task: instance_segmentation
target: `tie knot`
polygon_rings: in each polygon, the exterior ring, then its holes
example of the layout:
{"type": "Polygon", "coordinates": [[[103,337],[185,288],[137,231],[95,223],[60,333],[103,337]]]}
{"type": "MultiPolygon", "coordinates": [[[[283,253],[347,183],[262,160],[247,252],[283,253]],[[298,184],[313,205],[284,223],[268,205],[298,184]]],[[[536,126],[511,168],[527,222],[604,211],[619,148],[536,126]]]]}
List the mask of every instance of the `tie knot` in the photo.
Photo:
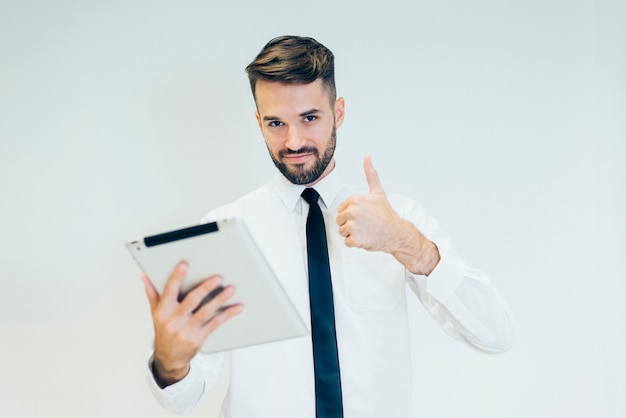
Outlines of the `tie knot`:
{"type": "Polygon", "coordinates": [[[302,193],[301,195],[306,202],[310,205],[315,203],[316,204],[318,200],[319,196],[319,194],[315,189],[311,188],[306,188],[302,193]]]}

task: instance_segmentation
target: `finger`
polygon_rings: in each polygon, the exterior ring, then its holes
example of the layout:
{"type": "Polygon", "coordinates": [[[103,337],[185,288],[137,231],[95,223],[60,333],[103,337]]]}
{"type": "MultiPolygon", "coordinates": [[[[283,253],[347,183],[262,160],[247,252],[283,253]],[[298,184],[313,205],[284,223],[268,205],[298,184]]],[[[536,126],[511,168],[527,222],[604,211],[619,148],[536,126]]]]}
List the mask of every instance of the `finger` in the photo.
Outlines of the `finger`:
{"type": "Polygon", "coordinates": [[[237,315],[243,311],[243,305],[239,304],[235,304],[228,307],[216,315],[209,321],[203,325],[202,332],[204,335],[204,339],[213,332],[220,326],[230,319],[237,315]]]}
{"type": "Polygon", "coordinates": [[[207,322],[220,314],[220,309],[223,308],[227,301],[234,295],[235,291],[234,286],[227,286],[222,290],[212,299],[197,310],[189,322],[189,325],[193,327],[201,327],[207,322]]]}
{"type": "Polygon", "coordinates": [[[188,270],[188,266],[186,262],[183,261],[178,264],[171,274],[167,281],[163,291],[162,297],[172,300],[177,300],[181,290],[183,280],[188,270]]]}
{"type": "Polygon", "coordinates": [[[213,292],[219,291],[222,282],[222,278],[216,275],[204,281],[188,293],[185,296],[178,308],[180,314],[186,315],[196,311],[202,302],[213,292]]]}
{"type": "Polygon", "coordinates": [[[348,237],[351,233],[351,231],[348,224],[347,223],[342,225],[341,225],[339,229],[339,234],[344,237],[348,237]]]}
{"type": "Polygon", "coordinates": [[[151,311],[155,310],[158,304],[160,298],[158,292],[154,286],[145,273],[141,273],[141,279],[143,283],[145,288],[145,292],[149,301],[151,311]]]}
{"type": "Polygon", "coordinates": [[[345,223],[349,219],[353,217],[353,208],[358,207],[359,203],[358,196],[351,196],[342,202],[338,208],[336,221],[338,225],[345,223]]]}
{"type": "Polygon", "coordinates": [[[356,244],[353,237],[351,235],[347,235],[344,241],[344,242],[347,247],[355,247],[356,245],[356,244]]]}
{"type": "Polygon", "coordinates": [[[349,214],[347,212],[343,211],[338,214],[336,220],[336,224],[339,226],[341,226],[345,224],[349,218],[349,214]]]}
{"type": "Polygon", "coordinates": [[[349,207],[352,202],[352,198],[350,197],[349,197],[340,204],[337,211],[340,213],[344,211],[345,211],[346,208],[349,207]]]}
{"type": "Polygon", "coordinates": [[[384,193],[384,190],[380,181],[378,174],[371,161],[371,156],[367,155],[364,159],[364,169],[367,181],[369,188],[370,194],[377,194],[384,193]]]}

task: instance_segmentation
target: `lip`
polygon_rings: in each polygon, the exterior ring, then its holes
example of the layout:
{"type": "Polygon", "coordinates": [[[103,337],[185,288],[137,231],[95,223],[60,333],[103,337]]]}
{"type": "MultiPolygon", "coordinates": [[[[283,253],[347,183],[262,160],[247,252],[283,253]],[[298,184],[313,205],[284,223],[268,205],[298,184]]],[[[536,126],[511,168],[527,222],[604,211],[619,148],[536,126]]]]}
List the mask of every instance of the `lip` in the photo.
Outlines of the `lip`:
{"type": "Polygon", "coordinates": [[[294,164],[298,164],[306,162],[313,154],[311,153],[305,153],[301,154],[295,154],[285,155],[283,158],[290,163],[294,164]]]}

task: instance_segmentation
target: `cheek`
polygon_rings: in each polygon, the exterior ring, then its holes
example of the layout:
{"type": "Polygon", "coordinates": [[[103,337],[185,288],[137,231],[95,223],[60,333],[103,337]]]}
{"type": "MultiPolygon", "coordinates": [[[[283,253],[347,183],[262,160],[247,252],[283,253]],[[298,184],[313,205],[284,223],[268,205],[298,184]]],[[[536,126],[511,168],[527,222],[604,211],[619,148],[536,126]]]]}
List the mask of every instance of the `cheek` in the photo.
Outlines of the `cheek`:
{"type": "Polygon", "coordinates": [[[279,151],[283,148],[283,145],[284,141],[283,141],[275,135],[268,134],[267,132],[264,132],[263,135],[265,142],[265,143],[268,148],[273,154],[277,155],[279,151]]]}
{"type": "Polygon", "coordinates": [[[316,144],[317,144],[321,147],[326,147],[332,134],[332,125],[328,126],[324,125],[318,125],[310,129],[309,133],[309,137],[314,140],[316,144]]]}

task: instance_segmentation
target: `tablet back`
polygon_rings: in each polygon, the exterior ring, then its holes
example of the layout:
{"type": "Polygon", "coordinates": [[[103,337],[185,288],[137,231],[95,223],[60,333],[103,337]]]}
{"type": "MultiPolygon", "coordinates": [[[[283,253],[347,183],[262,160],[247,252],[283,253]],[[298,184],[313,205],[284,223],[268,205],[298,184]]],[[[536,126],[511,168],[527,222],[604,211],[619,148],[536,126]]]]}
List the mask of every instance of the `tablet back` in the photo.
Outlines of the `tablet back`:
{"type": "Polygon", "coordinates": [[[215,274],[223,276],[223,285],[232,285],[237,289],[230,303],[243,303],[243,312],[232,318],[212,333],[205,342],[201,352],[215,352],[306,335],[308,330],[278,280],[242,221],[238,219],[229,219],[212,223],[204,224],[147,237],[126,243],[127,247],[140,267],[161,293],[172,271],[180,261],[188,262],[188,272],[183,284],[181,297],[204,280],[215,274]]]}

